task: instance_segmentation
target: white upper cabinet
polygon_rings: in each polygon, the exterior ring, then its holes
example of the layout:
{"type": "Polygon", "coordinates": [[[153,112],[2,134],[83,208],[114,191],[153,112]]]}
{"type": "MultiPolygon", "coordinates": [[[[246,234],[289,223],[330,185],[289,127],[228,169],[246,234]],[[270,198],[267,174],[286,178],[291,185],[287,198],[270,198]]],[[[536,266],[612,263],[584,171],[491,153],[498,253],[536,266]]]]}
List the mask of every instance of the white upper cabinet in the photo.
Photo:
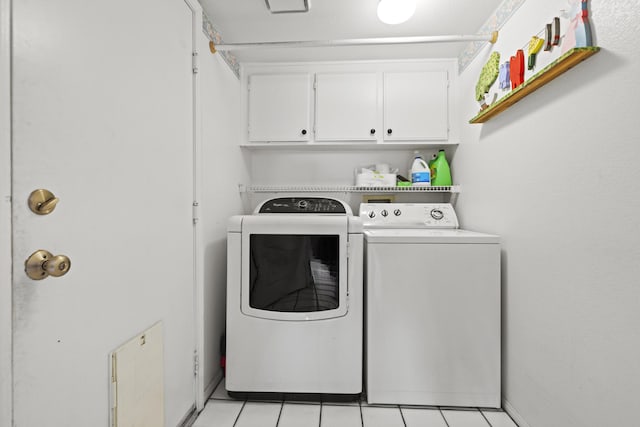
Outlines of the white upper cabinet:
{"type": "Polygon", "coordinates": [[[242,109],[244,128],[249,130],[242,137],[241,145],[252,149],[303,146],[307,149],[329,150],[335,148],[381,149],[414,148],[457,144],[460,132],[459,124],[449,121],[457,115],[454,102],[457,98],[457,63],[455,59],[424,59],[420,60],[320,62],[298,63],[261,63],[243,64],[241,69],[243,90],[242,109]]]}
{"type": "Polygon", "coordinates": [[[418,72],[384,72],[384,140],[391,141],[440,140],[448,140],[448,119],[449,115],[448,94],[448,73],[443,71],[418,72]]]}
{"type": "Polygon", "coordinates": [[[378,115],[378,73],[317,73],[315,87],[316,92],[315,103],[315,141],[375,141],[381,130],[378,115]]]}
{"type": "Polygon", "coordinates": [[[256,74],[249,76],[248,85],[248,127],[249,141],[262,142],[276,141],[291,142],[302,142],[310,140],[311,130],[311,115],[312,75],[308,73],[293,73],[291,74],[256,74]]]}

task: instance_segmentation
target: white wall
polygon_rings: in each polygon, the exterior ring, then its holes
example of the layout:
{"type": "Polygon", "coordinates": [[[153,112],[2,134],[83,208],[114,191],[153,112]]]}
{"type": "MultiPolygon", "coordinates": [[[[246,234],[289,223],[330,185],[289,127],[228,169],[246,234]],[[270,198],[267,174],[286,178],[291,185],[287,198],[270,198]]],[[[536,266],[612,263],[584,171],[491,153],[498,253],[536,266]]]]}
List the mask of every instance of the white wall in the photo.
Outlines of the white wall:
{"type": "Polygon", "coordinates": [[[202,222],[204,257],[203,263],[204,273],[204,319],[205,348],[200,358],[200,367],[204,370],[205,386],[214,386],[221,373],[219,366],[219,339],[225,327],[226,275],[226,227],[228,218],[233,215],[243,213],[242,199],[238,189],[238,184],[248,184],[248,156],[239,149],[240,109],[240,85],[239,81],[220,56],[211,54],[207,45],[208,41],[203,35],[200,39],[200,65],[199,69],[202,116],[202,138],[203,152],[201,162],[204,177],[200,217],[202,222]]]}
{"type": "MultiPolygon", "coordinates": [[[[504,399],[532,427],[593,427],[637,424],[637,398],[640,387],[640,248],[640,187],[638,121],[640,116],[637,43],[640,12],[638,1],[593,1],[591,12],[596,42],[602,51],[483,125],[465,125],[452,167],[464,189],[457,204],[463,227],[496,233],[503,237],[503,367],[504,399]]],[[[566,4],[553,0],[528,0],[502,29],[496,48],[504,57],[515,53],[513,46],[521,46],[566,4]]],[[[473,94],[479,72],[491,52],[487,48],[460,77],[461,120],[465,122],[479,110],[473,94]]]]}

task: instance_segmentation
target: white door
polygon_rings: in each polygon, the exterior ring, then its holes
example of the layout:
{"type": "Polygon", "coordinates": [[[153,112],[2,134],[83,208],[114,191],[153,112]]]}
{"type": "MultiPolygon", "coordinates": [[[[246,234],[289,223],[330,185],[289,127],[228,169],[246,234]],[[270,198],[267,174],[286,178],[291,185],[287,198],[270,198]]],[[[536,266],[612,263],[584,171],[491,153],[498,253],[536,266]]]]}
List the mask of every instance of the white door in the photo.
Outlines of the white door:
{"type": "Polygon", "coordinates": [[[271,141],[308,141],[311,133],[311,96],[312,84],[311,75],[307,73],[268,75],[253,75],[249,77],[248,88],[248,94],[249,140],[258,142],[271,141]]]}
{"type": "Polygon", "coordinates": [[[193,160],[193,12],[182,0],[114,0],[106,2],[32,0],[13,2],[13,138],[13,298],[14,316],[13,355],[14,425],[24,427],[46,426],[107,426],[109,417],[109,353],[159,320],[163,323],[164,347],[165,425],[176,426],[194,403],[193,353],[194,349],[193,160]],[[26,258],[38,248],[70,257],[71,267],[67,275],[35,281],[28,278],[22,270],[26,258]],[[26,205],[29,194],[40,187],[51,190],[60,201],[50,215],[34,215],[26,205]]]}
{"type": "Polygon", "coordinates": [[[446,140],[448,136],[448,75],[446,71],[432,71],[428,72],[392,72],[384,74],[384,139],[389,141],[398,140],[446,140]]]}
{"type": "Polygon", "coordinates": [[[352,140],[375,141],[380,132],[378,116],[378,75],[374,73],[346,73],[342,74],[326,73],[316,74],[316,107],[315,111],[316,119],[316,129],[315,140],[320,141],[352,140]]]}

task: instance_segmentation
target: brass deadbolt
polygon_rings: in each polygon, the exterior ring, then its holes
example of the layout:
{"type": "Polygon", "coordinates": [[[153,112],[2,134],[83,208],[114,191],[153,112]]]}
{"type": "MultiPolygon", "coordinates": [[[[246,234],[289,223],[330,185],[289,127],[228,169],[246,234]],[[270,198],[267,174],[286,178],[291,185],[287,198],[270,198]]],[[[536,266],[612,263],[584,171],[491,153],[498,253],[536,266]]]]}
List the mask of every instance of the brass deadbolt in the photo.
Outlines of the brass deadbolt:
{"type": "Polygon", "coordinates": [[[54,211],[59,199],[55,197],[53,193],[45,189],[39,189],[32,192],[29,197],[28,202],[31,211],[39,215],[46,215],[54,211]]]}
{"type": "Polygon", "coordinates": [[[25,271],[28,277],[34,280],[41,280],[49,276],[58,277],[65,275],[69,271],[71,264],[70,259],[64,255],[53,255],[49,252],[45,250],[38,250],[31,255],[25,262],[25,271]]]}

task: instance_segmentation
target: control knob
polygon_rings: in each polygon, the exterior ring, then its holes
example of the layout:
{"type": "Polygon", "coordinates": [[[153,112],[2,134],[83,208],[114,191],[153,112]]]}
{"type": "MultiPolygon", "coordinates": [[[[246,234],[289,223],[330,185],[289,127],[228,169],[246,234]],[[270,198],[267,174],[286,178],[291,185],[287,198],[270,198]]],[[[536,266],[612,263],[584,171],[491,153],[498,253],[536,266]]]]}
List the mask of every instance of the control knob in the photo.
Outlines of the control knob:
{"type": "Polygon", "coordinates": [[[386,210],[382,210],[381,213],[381,214],[383,217],[387,217],[388,216],[388,212],[386,210]]]}
{"type": "Polygon", "coordinates": [[[400,216],[401,214],[401,210],[399,209],[395,209],[394,211],[394,215],[396,216],[400,216]]]}
{"type": "Polygon", "coordinates": [[[374,211],[372,211],[368,213],[368,215],[370,218],[374,218],[376,215],[374,211]]]}
{"type": "Polygon", "coordinates": [[[430,213],[431,217],[434,219],[438,221],[443,219],[444,217],[444,213],[439,209],[432,209],[430,213]]]}

